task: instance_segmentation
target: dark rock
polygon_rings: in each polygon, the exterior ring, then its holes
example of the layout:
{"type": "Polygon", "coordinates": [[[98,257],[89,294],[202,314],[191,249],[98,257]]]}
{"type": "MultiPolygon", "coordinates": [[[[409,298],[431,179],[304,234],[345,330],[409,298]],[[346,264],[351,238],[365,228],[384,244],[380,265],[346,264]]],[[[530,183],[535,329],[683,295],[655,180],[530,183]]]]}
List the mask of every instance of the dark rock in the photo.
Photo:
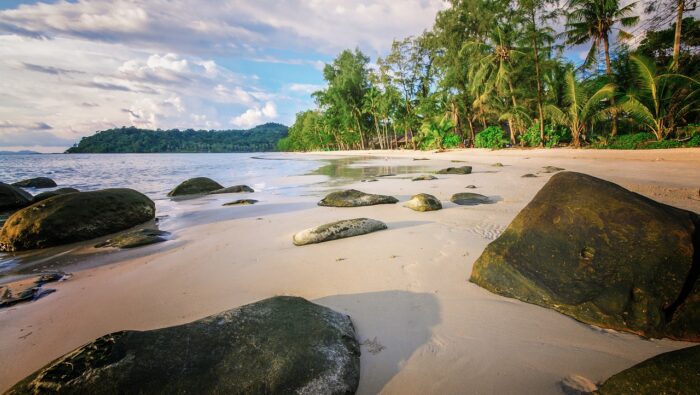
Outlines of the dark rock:
{"type": "Polygon", "coordinates": [[[360,350],[352,323],[348,316],[298,297],[278,296],[218,314],[187,324],[147,331],[123,331],[106,335],[71,352],[50,363],[11,388],[8,394],[57,392],[75,394],[273,394],[354,394],[359,382],[360,350]]]}
{"type": "Polygon", "coordinates": [[[362,182],[375,182],[379,181],[375,178],[371,178],[369,179],[364,179],[360,181],[362,182]]]}
{"type": "Polygon", "coordinates": [[[223,188],[210,192],[210,194],[216,194],[237,193],[251,193],[255,191],[250,187],[246,185],[237,185],[231,187],[223,188]]]}
{"type": "Polygon", "coordinates": [[[65,278],[67,274],[60,272],[52,272],[43,274],[26,279],[16,281],[0,286],[0,308],[7,307],[23,302],[31,301],[56,291],[54,290],[41,288],[44,284],[59,281],[65,278]]]}
{"type": "Polygon", "coordinates": [[[8,218],[0,233],[0,251],[15,251],[47,247],[91,239],[124,230],[153,219],[155,214],[155,203],[144,195],[131,189],[107,189],[98,191],[63,194],[34,204],[16,212],[8,218]]]}
{"type": "Polygon", "coordinates": [[[32,203],[36,203],[58,195],[70,193],[74,193],[81,192],[77,189],[73,188],[61,188],[52,191],[42,192],[34,196],[32,203]]]}
{"type": "Polygon", "coordinates": [[[129,232],[116,236],[94,246],[97,248],[111,247],[128,249],[129,248],[134,248],[167,241],[167,236],[171,233],[155,229],[143,229],[129,232]]]}
{"type": "MultiPolygon", "coordinates": [[[[190,195],[205,194],[224,189],[223,186],[209,178],[203,177],[199,177],[195,178],[189,179],[178,185],[178,186],[168,193],[168,196],[174,197],[177,196],[190,195]]],[[[226,192],[217,192],[221,194],[226,192]]]]}
{"type": "Polygon", "coordinates": [[[530,173],[528,173],[520,177],[525,178],[536,178],[537,176],[537,175],[530,173]]]}
{"type": "Polygon", "coordinates": [[[472,193],[457,193],[452,196],[450,200],[454,203],[460,205],[473,205],[486,204],[491,203],[490,199],[486,196],[480,194],[472,193]]]}
{"type": "Polygon", "coordinates": [[[293,236],[293,243],[298,246],[317,243],[355,236],[361,235],[381,230],[387,229],[387,226],[383,222],[366,218],[358,218],[356,219],[343,220],[304,230],[298,233],[293,236]]]}
{"type": "Polygon", "coordinates": [[[413,161],[425,161],[430,160],[429,158],[413,158],[413,161]]]}
{"type": "Polygon", "coordinates": [[[33,188],[49,188],[56,187],[57,185],[54,180],[46,177],[39,177],[35,178],[27,179],[11,184],[14,186],[28,188],[26,187],[33,188]]]}
{"type": "Polygon", "coordinates": [[[367,206],[381,204],[394,204],[399,201],[395,198],[390,196],[369,194],[357,190],[351,189],[342,191],[334,192],[329,194],[317,204],[320,206],[339,207],[352,207],[367,206]]]}
{"type": "Polygon", "coordinates": [[[460,174],[462,175],[471,174],[472,170],[472,166],[463,166],[461,167],[450,167],[438,171],[437,174],[460,174]]]}
{"type": "Polygon", "coordinates": [[[700,345],[679,350],[661,354],[640,363],[611,377],[603,383],[595,394],[606,395],[641,394],[700,394],[700,345]]]}
{"type": "Polygon", "coordinates": [[[495,293],[557,310],[580,321],[602,327],[626,331],[649,337],[668,337],[681,340],[700,341],[700,285],[697,278],[700,273],[700,218],[697,214],[662,204],[595,177],[573,172],[562,172],[554,175],[533,199],[516,217],[500,237],[490,244],[473,266],[471,281],[495,293]]]}
{"type": "Polygon", "coordinates": [[[11,210],[25,207],[31,203],[33,196],[20,188],[0,182],[0,211],[7,210],[11,210]]]}
{"type": "Polygon", "coordinates": [[[474,185],[469,185],[464,188],[471,189],[475,189],[478,187],[474,185]]]}
{"type": "Polygon", "coordinates": [[[420,176],[419,176],[412,178],[412,181],[419,181],[434,180],[438,179],[437,177],[430,175],[422,175],[420,176]]]}
{"type": "Polygon", "coordinates": [[[503,167],[504,165],[502,163],[498,162],[493,164],[492,163],[492,167],[503,167]]]}
{"type": "Polygon", "coordinates": [[[422,212],[429,211],[434,211],[442,209],[442,205],[439,199],[432,195],[423,193],[419,193],[421,194],[414,195],[410,200],[406,202],[404,206],[413,210],[422,212]]]}
{"type": "Polygon", "coordinates": [[[554,173],[558,172],[563,171],[566,169],[552,166],[545,166],[541,172],[544,173],[554,173]]]}
{"type": "Polygon", "coordinates": [[[252,199],[240,199],[231,202],[225,203],[224,202],[223,206],[227,206],[246,205],[250,205],[254,204],[258,202],[258,200],[252,199]]]}

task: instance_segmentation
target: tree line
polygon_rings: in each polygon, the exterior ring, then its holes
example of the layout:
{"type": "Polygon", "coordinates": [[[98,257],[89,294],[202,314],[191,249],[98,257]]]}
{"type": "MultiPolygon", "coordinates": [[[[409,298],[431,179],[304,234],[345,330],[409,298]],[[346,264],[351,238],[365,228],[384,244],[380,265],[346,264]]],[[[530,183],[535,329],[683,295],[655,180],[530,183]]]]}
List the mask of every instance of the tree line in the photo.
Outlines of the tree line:
{"type": "Polygon", "coordinates": [[[234,152],[259,152],[275,150],[277,142],[287,136],[288,127],[274,123],[267,123],[248,130],[234,130],[210,131],[189,129],[181,131],[177,129],[163,130],[140,129],[135,127],[123,127],[100,131],[91,136],[83,137],[79,143],[68,149],[65,153],[194,153],[209,152],[213,153],[234,152]]]}
{"type": "Polygon", "coordinates": [[[437,149],[456,147],[554,146],[561,145],[621,148],[700,146],[700,23],[686,14],[695,7],[692,0],[659,0],[645,4],[612,0],[570,0],[563,2],[548,0],[450,0],[448,8],[438,13],[433,27],[419,36],[394,41],[388,54],[371,63],[370,58],[358,49],[342,51],[322,72],[327,88],[313,93],[317,107],[298,113],[288,136],[278,143],[278,150],[329,150],[418,148],[437,149]],[[574,64],[563,54],[573,48],[587,50],[583,64],[574,64]]]}

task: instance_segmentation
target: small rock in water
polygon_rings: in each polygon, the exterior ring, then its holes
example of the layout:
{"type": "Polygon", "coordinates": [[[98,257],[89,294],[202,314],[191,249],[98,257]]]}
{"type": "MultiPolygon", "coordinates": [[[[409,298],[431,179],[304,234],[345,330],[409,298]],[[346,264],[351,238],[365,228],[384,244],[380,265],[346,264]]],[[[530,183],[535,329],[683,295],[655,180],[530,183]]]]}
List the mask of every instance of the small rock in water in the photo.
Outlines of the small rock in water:
{"type": "Polygon", "coordinates": [[[320,206],[337,207],[354,207],[367,206],[381,204],[394,204],[398,202],[398,200],[391,196],[369,194],[353,189],[335,192],[329,194],[317,204],[320,206]]]}
{"type": "Polygon", "coordinates": [[[434,211],[442,209],[442,205],[439,199],[432,195],[423,193],[419,193],[421,194],[414,195],[410,200],[406,202],[404,206],[413,210],[423,212],[430,211],[434,211]]]}
{"type": "Polygon", "coordinates": [[[237,185],[235,186],[218,189],[208,193],[211,194],[216,194],[237,193],[251,193],[255,191],[250,187],[246,185],[237,185]]]}
{"type": "Polygon", "coordinates": [[[171,233],[154,229],[140,229],[138,230],[122,234],[95,245],[95,248],[113,247],[118,248],[133,248],[168,241],[165,237],[171,233]]]}
{"type": "Polygon", "coordinates": [[[564,171],[566,169],[553,166],[545,166],[541,172],[544,173],[555,173],[560,171],[564,171]]]}
{"type": "Polygon", "coordinates": [[[490,199],[486,196],[474,193],[457,193],[452,196],[450,200],[454,203],[460,205],[473,205],[486,204],[491,203],[490,199]]]}
{"type": "Polygon", "coordinates": [[[420,176],[419,176],[412,178],[412,181],[419,181],[434,180],[438,179],[437,177],[430,175],[422,175],[420,176]]]}
{"type": "Polygon", "coordinates": [[[437,174],[458,174],[462,175],[471,174],[472,170],[472,166],[463,166],[461,167],[450,167],[438,171],[437,174]]]}
{"type": "Polygon", "coordinates": [[[502,163],[498,162],[493,164],[492,163],[492,167],[503,167],[504,165],[502,163]]]}
{"type": "Polygon", "coordinates": [[[35,177],[37,178],[26,179],[12,184],[13,186],[29,188],[50,188],[58,186],[53,179],[46,177],[35,177]]]}
{"type": "Polygon", "coordinates": [[[212,179],[205,177],[197,177],[186,180],[179,185],[167,194],[171,197],[179,196],[203,194],[210,193],[210,192],[223,189],[224,187],[212,179]]]}
{"type": "Polygon", "coordinates": [[[293,243],[298,246],[306,245],[361,235],[381,230],[387,229],[387,226],[383,222],[366,218],[359,218],[355,219],[343,220],[304,230],[298,233],[293,236],[293,243]]]}
{"type": "Polygon", "coordinates": [[[258,200],[252,199],[239,199],[231,202],[225,203],[224,202],[223,206],[228,206],[247,205],[252,205],[258,202],[258,200]]]}
{"type": "Polygon", "coordinates": [[[537,175],[530,173],[523,175],[522,178],[536,178],[537,176],[537,175]]]}

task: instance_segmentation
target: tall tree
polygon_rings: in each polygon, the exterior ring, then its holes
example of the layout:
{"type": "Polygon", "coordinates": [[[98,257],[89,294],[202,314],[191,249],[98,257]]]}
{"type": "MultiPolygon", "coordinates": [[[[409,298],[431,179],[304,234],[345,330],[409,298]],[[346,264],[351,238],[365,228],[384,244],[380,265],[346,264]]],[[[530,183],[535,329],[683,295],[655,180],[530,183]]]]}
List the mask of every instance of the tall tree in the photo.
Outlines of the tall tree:
{"type": "MultiPolygon", "coordinates": [[[[591,41],[591,46],[583,66],[588,67],[598,63],[600,47],[602,43],[605,60],[606,73],[612,81],[613,75],[610,54],[610,37],[614,30],[618,30],[619,39],[629,39],[632,35],[616,26],[631,27],[638,23],[639,17],[634,14],[637,2],[633,2],[623,6],[619,0],[569,0],[565,29],[566,43],[570,45],[580,45],[591,41]]],[[[611,120],[611,135],[615,136],[617,132],[617,112],[613,110],[611,120]]]]}

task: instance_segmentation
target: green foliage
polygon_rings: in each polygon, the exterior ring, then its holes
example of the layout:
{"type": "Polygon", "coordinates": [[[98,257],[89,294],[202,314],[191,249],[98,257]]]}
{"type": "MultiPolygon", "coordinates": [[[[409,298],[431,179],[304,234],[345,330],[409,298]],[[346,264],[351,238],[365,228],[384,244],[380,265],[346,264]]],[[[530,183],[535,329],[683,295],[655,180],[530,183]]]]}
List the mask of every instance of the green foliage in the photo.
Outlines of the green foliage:
{"type": "Polygon", "coordinates": [[[101,131],[91,136],[83,137],[80,142],[66,151],[68,153],[124,153],[209,152],[215,153],[232,152],[250,152],[273,151],[277,146],[279,141],[287,135],[288,128],[282,124],[268,123],[248,130],[198,131],[190,129],[183,131],[176,129],[163,131],[125,127],[101,131]]]}
{"type": "MultiPolygon", "coordinates": [[[[435,149],[441,149],[445,148],[445,140],[448,136],[452,136],[456,137],[452,132],[454,126],[450,120],[443,118],[438,119],[434,118],[423,121],[419,134],[416,139],[419,146],[422,150],[435,149]]],[[[450,137],[450,144],[453,144],[454,137],[450,137]]],[[[458,138],[457,138],[457,144],[451,145],[454,146],[460,143],[458,138]]]]}
{"type": "Polygon", "coordinates": [[[443,147],[446,148],[454,148],[458,147],[461,143],[461,139],[458,135],[451,133],[443,137],[443,147]]]}
{"type": "Polygon", "coordinates": [[[487,148],[496,149],[503,148],[508,144],[508,140],[505,137],[505,133],[503,129],[497,126],[490,126],[481,132],[476,135],[475,142],[475,146],[478,148],[487,148]]]}
{"type": "MultiPolygon", "coordinates": [[[[546,142],[545,147],[550,148],[557,146],[561,143],[571,141],[571,134],[567,128],[563,126],[557,126],[550,124],[545,124],[545,138],[546,142]]],[[[539,124],[532,124],[521,137],[521,141],[527,146],[534,147],[539,147],[541,142],[539,124]]]]}

